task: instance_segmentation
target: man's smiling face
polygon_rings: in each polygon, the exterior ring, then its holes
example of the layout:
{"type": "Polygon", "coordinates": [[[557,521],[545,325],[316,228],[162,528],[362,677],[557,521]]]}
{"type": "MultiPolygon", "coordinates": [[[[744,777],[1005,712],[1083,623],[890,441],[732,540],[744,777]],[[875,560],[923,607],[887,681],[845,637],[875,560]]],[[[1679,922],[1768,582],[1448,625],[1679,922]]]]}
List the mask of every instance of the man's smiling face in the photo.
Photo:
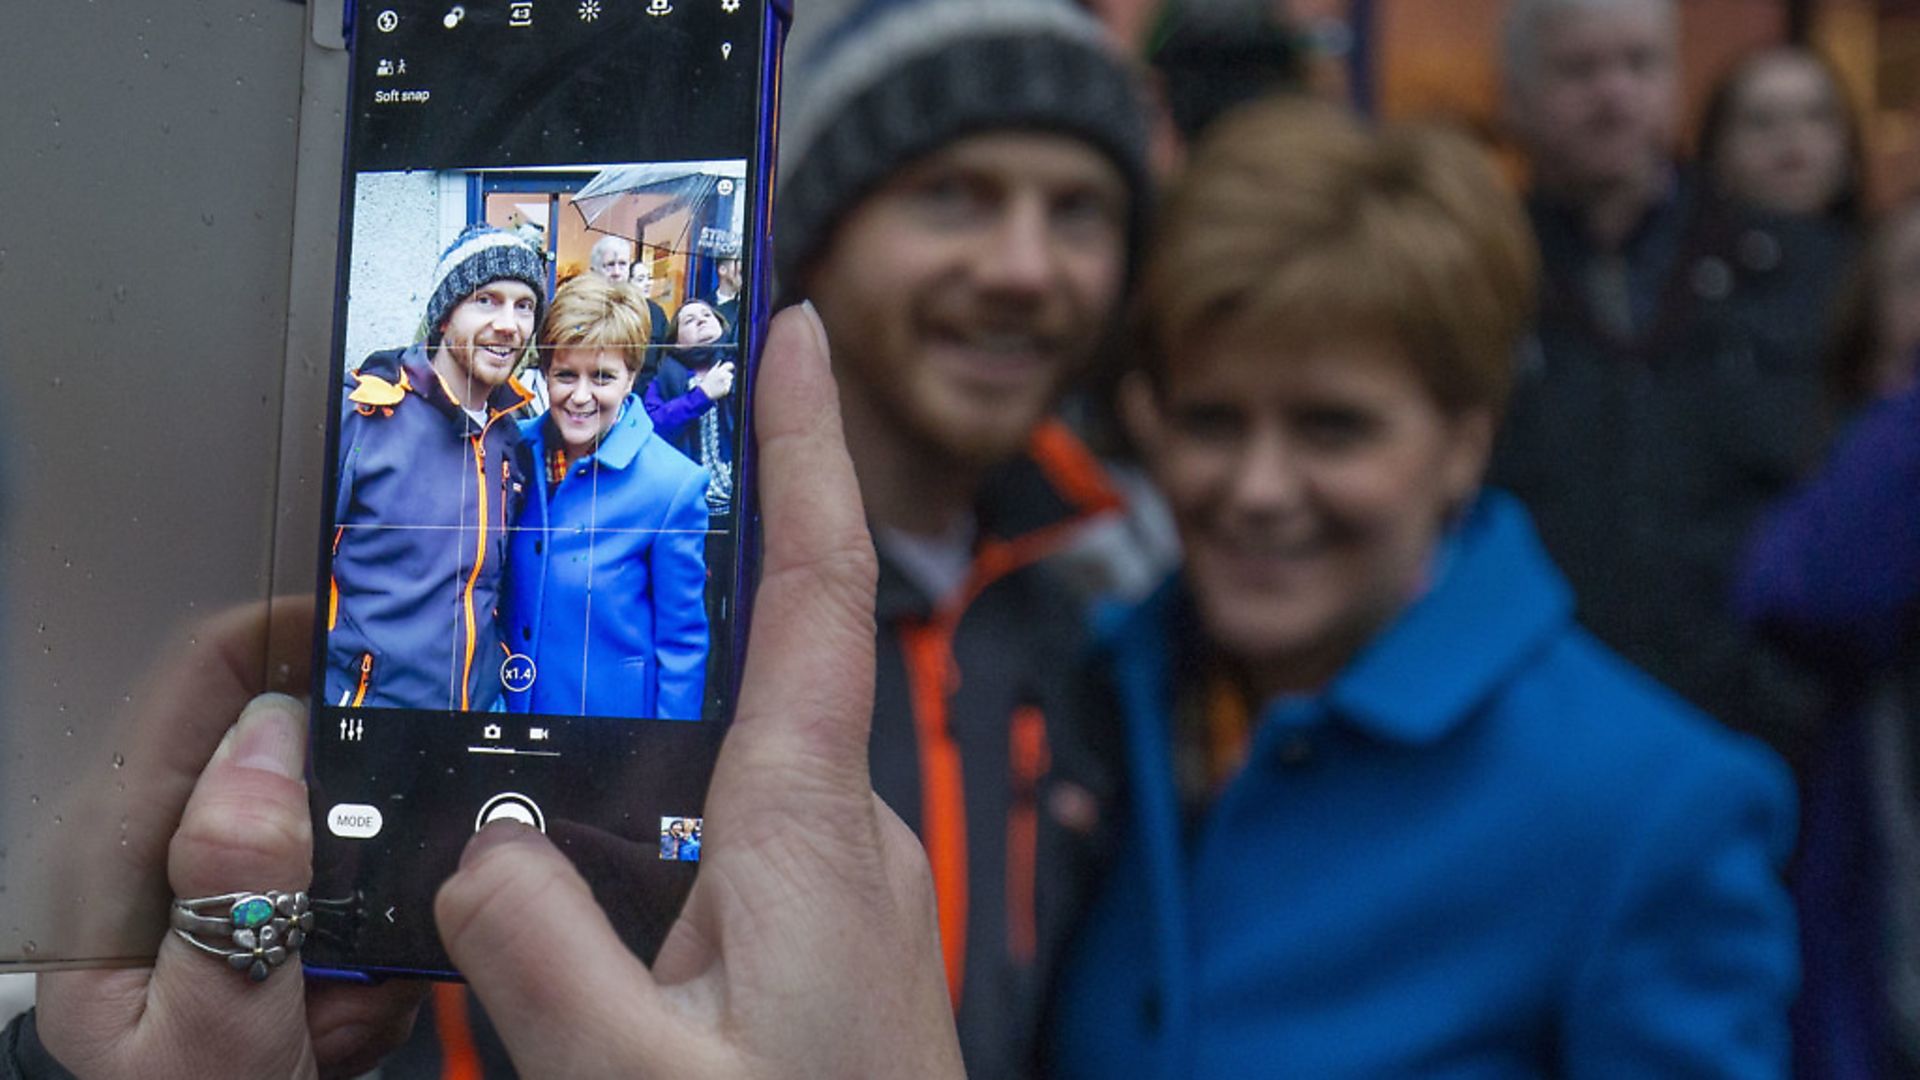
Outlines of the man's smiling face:
{"type": "Polygon", "coordinates": [[[1068,377],[1088,361],[1118,302],[1124,271],[1128,191],[1119,169],[1090,145],[1063,135],[996,131],[961,139],[912,163],[861,202],[841,224],[807,279],[832,341],[844,399],[905,439],[959,464],[989,465],[1017,453],[1068,377]]]}
{"type": "Polygon", "coordinates": [[[434,359],[436,368],[449,383],[449,389],[471,407],[508,378],[534,332],[538,300],[532,288],[517,279],[498,279],[480,287],[452,310],[441,328],[441,340],[434,359]]]}

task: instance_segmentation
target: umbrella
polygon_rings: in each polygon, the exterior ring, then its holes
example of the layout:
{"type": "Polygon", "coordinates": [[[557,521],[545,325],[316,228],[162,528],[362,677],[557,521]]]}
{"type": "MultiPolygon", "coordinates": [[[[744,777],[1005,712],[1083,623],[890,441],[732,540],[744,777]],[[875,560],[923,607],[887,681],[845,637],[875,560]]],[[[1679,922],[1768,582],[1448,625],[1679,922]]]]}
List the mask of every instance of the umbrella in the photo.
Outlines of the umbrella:
{"type": "Polygon", "coordinates": [[[697,251],[714,257],[737,254],[744,220],[746,163],[742,160],[623,165],[605,169],[573,195],[572,202],[588,229],[679,251],[697,251]],[[685,224],[677,235],[663,239],[656,228],[651,239],[643,237],[650,227],[673,216],[686,209],[685,224]]]}

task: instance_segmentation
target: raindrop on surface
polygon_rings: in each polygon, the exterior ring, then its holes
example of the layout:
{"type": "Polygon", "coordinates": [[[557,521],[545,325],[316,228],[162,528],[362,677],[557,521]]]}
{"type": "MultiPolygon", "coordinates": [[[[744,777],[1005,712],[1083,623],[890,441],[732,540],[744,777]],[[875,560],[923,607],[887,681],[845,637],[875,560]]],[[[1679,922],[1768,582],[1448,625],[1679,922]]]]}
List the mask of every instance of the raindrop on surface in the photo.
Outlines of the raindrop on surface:
{"type": "Polygon", "coordinates": [[[199,216],[204,226],[211,227],[215,224],[215,219],[213,213],[204,213],[199,216]]]}
{"type": "Polygon", "coordinates": [[[39,805],[41,801],[40,796],[33,794],[29,796],[31,805],[39,805]]]}
{"type": "Polygon", "coordinates": [[[29,940],[24,942],[23,947],[23,953],[30,956],[37,953],[38,947],[36,942],[29,940]]]}
{"type": "Polygon", "coordinates": [[[56,376],[51,379],[51,387],[55,389],[59,389],[63,387],[64,381],[62,377],[56,376]]]}
{"type": "Polygon", "coordinates": [[[57,826],[64,824],[64,819],[62,815],[55,815],[53,819],[54,824],[57,826]]]}
{"type": "Polygon", "coordinates": [[[125,757],[121,754],[117,752],[110,757],[114,768],[119,769],[125,767],[125,757]]]}

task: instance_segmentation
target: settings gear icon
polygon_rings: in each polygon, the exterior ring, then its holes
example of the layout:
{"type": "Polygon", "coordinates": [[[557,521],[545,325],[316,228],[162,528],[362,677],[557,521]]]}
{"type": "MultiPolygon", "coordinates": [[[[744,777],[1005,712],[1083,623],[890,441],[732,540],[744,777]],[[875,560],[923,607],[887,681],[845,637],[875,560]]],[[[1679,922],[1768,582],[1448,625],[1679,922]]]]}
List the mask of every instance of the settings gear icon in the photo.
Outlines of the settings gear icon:
{"type": "Polygon", "coordinates": [[[579,6],[579,16],[582,21],[589,22],[596,21],[601,12],[601,6],[599,0],[582,0],[579,6]]]}

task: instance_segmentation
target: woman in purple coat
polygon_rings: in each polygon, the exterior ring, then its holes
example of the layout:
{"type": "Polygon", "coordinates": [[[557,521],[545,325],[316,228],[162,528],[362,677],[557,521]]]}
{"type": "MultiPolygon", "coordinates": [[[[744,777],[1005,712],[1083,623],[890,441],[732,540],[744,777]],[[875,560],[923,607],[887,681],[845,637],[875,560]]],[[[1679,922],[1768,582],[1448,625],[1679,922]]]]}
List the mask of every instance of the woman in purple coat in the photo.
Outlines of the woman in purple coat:
{"type": "Polygon", "coordinates": [[[628,287],[583,275],[559,289],[540,335],[540,362],[549,387],[550,410],[522,424],[524,473],[532,485],[508,546],[506,648],[531,660],[533,676],[508,685],[508,708],[518,712],[699,720],[710,636],[704,606],[707,473],[658,436],[634,388],[650,340],[648,315],[638,294],[628,287]]]}

